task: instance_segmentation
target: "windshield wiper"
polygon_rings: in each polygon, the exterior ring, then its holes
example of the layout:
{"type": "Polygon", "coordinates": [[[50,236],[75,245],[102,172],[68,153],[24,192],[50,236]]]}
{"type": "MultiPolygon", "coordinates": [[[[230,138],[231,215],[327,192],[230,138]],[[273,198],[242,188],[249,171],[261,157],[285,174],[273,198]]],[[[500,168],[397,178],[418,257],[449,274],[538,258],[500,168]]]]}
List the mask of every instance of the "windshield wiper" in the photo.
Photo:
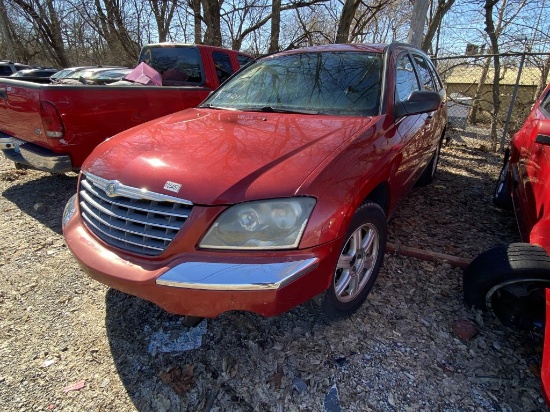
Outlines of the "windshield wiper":
{"type": "Polygon", "coordinates": [[[254,111],[274,113],[300,114],[313,115],[318,115],[323,113],[313,110],[288,108],[273,106],[264,106],[262,107],[250,107],[240,109],[246,111],[254,111]]]}
{"type": "Polygon", "coordinates": [[[237,109],[227,107],[215,106],[211,104],[207,103],[205,104],[199,105],[198,108],[207,108],[217,110],[235,110],[237,109]]]}

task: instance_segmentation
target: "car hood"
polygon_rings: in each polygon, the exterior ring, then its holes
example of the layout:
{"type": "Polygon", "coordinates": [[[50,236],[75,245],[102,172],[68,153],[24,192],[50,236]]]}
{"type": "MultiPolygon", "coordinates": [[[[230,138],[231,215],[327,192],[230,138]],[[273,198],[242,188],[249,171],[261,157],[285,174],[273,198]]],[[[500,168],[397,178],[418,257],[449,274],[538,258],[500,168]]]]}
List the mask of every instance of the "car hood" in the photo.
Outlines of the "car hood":
{"type": "Polygon", "coordinates": [[[352,138],[372,124],[373,118],[345,117],[246,112],[206,109],[190,109],[143,124],[124,132],[98,146],[83,165],[82,170],[109,180],[117,180],[126,185],[181,198],[202,205],[231,204],[255,199],[284,197],[307,193],[307,187],[301,187],[307,177],[319,171],[319,166],[337,154],[352,138]]]}

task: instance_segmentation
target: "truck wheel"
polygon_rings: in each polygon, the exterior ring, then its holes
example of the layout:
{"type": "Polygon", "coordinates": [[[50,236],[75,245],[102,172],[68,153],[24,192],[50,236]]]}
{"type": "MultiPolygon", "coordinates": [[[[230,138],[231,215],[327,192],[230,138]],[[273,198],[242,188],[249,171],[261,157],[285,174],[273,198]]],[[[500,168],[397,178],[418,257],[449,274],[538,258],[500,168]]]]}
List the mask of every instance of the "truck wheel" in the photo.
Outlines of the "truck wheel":
{"type": "Polygon", "coordinates": [[[443,136],[441,136],[439,143],[436,148],[429,163],[428,164],[422,174],[418,180],[416,185],[419,187],[425,186],[430,184],[433,182],[437,168],[440,156],[440,153],[443,141],[443,136]]]}
{"type": "Polygon", "coordinates": [[[465,304],[484,310],[491,310],[504,325],[517,329],[531,329],[543,326],[545,317],[545,288],[550,287],[550,257],[542,247],[524,243],[515,243],[508,245],[499,245],[482,253],[472,261],[463,273],[463,288],[465,304]]]}
{"type": "Polygon", "coordinates": [[[495,188],[493,194],[493,204],[501,209],[508,210],[512,210],[513,205],[512,202],[511,191],[508,178],[509,166],[509,155],[507,154],[504,160],[503,166],[499,174],[495,188]]]}
{"type": "Polygon", "coordinates": [[[385,215],[381,207],[377,204],[369,202],[363,204],[358,208],[353,217],[345,238],[339,259],[334,270],[330,287],[326,290],[321,298],[321,309],[330,318],[335,319],[347,317],[356,311],[364,301],[372,288],[375,282],[383,260],[387,236],[387,224],[385,215]]]}

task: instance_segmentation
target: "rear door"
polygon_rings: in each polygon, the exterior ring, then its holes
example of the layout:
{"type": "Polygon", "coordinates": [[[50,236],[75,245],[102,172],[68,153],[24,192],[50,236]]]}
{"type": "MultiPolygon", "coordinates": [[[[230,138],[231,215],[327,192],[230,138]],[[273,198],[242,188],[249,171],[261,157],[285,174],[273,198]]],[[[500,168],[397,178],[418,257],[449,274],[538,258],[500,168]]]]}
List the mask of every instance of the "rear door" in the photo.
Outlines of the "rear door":
{"type": "MultiPolygon", "coordinates": [[[[423,132],[420,138],[422,142],[422,147],[421,164],[426,165],[431,159],[437,146],[440,142],[441,135],[442,137],[445,116],[442,109],[426,114],[425,116],[423,132]]],[[[412,52],[411,54],[414,61],[418,76],[423,90],[434,91],[440,93],[444,99],[444,91],[433,66],[427,58],[418,53],[412,52]]]]}
{"type": "MultiPolygon", "coordinates": [[[[395,146],[395,150],[400,152],[402,158],[395,175],[398,183],[394,186],[404,193],[410,189],[414,184],[422,171],[421,166],[426,149],[424,136],[427,114],[404,116],[396,120],[396,125],[400,139],[399,144],[395,146]]],[[[397,55],[395,62],[395,95],[394,99],[396,104],[407,99],[413,91],[421,90],[419,79],[412,59],[409,52],[405,51],[397,55]]]]}

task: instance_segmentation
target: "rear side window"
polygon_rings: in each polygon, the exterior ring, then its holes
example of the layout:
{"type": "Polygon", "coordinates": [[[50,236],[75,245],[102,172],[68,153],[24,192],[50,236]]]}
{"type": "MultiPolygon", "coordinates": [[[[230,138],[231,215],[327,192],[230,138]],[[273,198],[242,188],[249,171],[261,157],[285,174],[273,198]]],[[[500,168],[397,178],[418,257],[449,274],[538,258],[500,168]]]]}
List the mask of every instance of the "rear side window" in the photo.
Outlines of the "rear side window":
{"type": "Polygon", "coordinates": [[[419,84],[413,66],[412,62],[408,54],[404,54],[398,58],[396,69],[396,101],[405,101],[413,91],[420,90],[419,84]]]}
{"type": "Polygon", "coordinates": [[[140,55],[138,63],[145,62],[161,74],[163,85],[170,86],[174,86],[192,83],[193,84],[199,84],[203,82],[201,60],[199,52],[195,47],[153,47],[145,47],[140,55]]]}
{"type": "Polygon", "coordinates": [[[418,55],[413,55],[417,66],[419,76],[422,84],[422,88],[426,90],[433,91],[437,91],[434,81],[432,77],[431,70],[427,61],[423,57],[418,55]]]}
{"type": "Polygon", "coordinates": [[[224,82],[233,72],[233,69],[231,63],[230,57],[227,53],[221,52],[213,52],[212,55],[213,58],[217,76],[220,84],[224,82]]]}
{"type": "Polygon", "coordinates": [[[431,70],[432,76],[434,80],[437,90],[439,91],[443,89],[443,85],[435,67],[432,61],[431,60],[427,60],[428,64],[431,70]]]}

